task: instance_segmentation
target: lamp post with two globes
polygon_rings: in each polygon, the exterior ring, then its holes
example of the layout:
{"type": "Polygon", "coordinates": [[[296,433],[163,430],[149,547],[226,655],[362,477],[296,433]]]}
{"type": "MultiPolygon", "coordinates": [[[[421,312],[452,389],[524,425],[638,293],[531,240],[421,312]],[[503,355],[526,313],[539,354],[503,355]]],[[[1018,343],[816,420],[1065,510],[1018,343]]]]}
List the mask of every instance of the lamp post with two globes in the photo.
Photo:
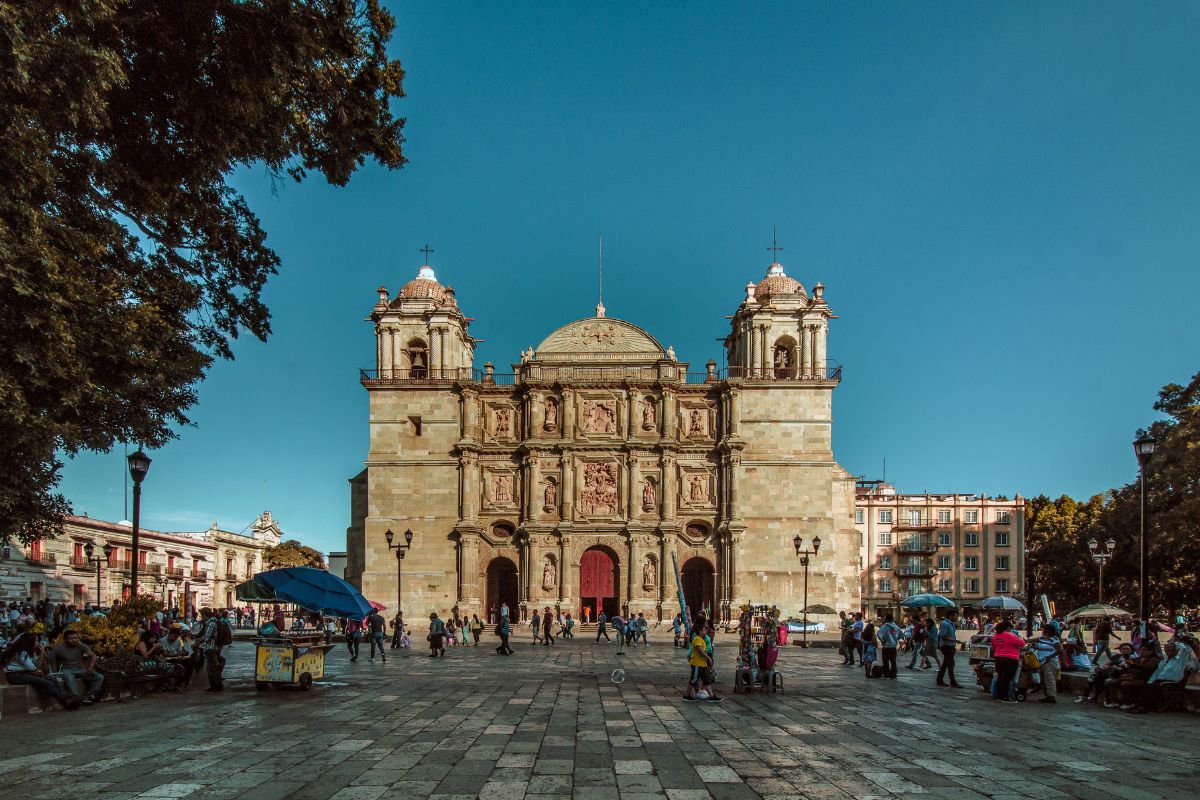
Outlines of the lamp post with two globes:
{"type": "Polygon", "coordinates": [[[96,568],[97,590],[97,609],[102,606],[101,585],[101,566],[109,562],[112,553],[114,549],[113,545],[109,543],[105,543],[102,549],[104,556],[103,558],[93,558],[95,550],[93,543],[89,541],[84,546],[83,550],[88,563],[95,564],[96,568]]]}
{"type": "Polygon", "coordinates": [[[136,452],[127,457],[129,472],[134,483],[133,492],[133,506],[131,543],[132,549],[131,580],[131,599],[136,599],[138,595],[139,571],[140,559],[139,540],[140,507],[141,485],[148,472],[152,460],[139,448],[136,452]]]}
{"type": "Polygon", "coordinates": [[[1147,568],[1146,509],[1145,470],[1155,451],[1156,440],[1146,432],[1132,443],[1139,466],[1140,480],[1140,525],[1139,614],[1143,625],[1148,624],[1149,618],[1149,602],[1147,568]]]}
{"type": "Polygon", "coordinates": [[[804,548],[803,538],[798,535],[793,539],[796,555],[801,557],[801,562],[804,572],[804,579],[803,620],[802,647],[807,648],[808,624],[807,616],[808,610],[808,573],[810,562],[810,557],[816,557],[822,541],[819,536],[813,538],[812,549],[810,550],[804,548]]]}
{"type": "Polygon", "coordinates": [[[1093,537],[1088,540],[1087,544],[1092,559],[1099,566],[1098,602],[1103,604],[1103,571],[1108,560],[1112,557],[1116,543],[1114,539],[1110,538],[1106,541],[1104,549],[1101,549],[1098,541],[1093,537]]]}
{"type": "Polygon", "coordinates": [[[397,575],[397,614],[402,613],[402,565],[407,551],[411,546],[414,535],[410,529],[405,531],[404,536],[404,544],[397,543],[393,545],[394,534],[392,530],[388,529],[385,533],[385,537],[389,549],[395,549],[396,553],[398,574],[397,575]]]}

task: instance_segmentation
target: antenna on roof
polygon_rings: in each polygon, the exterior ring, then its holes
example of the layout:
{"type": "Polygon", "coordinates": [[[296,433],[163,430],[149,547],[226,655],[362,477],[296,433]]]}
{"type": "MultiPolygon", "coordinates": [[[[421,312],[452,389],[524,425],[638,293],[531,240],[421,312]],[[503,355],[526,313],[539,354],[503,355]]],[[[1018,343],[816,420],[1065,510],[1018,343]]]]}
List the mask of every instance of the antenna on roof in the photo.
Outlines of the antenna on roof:
{"type": "Polygon", "coordinates": [[[605,308],[603,304],[603,257],[602,234],[599,237],[599,301],[596,307],[596,318],[605,318],[605,308]]]}
{"type": "Polygon", "coordinates": [[[882,473],[882,480],[886,483],[886,457],[883,458],[882,473]]]}

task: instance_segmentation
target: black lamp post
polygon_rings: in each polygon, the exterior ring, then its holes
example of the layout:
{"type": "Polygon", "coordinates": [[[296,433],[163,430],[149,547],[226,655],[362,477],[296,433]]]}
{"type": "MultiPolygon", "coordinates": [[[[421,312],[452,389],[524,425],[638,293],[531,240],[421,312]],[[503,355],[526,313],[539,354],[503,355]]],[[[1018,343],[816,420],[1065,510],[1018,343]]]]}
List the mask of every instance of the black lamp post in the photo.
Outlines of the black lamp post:
{"type": "Polygon", "coordinates": [[[384,533],[389,549],[396,549],[397,567],[398,571],[397,576],[397,613],[402,613],[402,565],[407,551],[411,546],[414,535],[410,529],[405,531],[404,536],[405,541],[404,544],[397,543],[393,545],[394,533],[389,529],[384,533]]]}
{"type": "Polygon", "coordinates": [[[131,586],[131,598],[135,600],[138,595],[139,566],[140,560],[139,539],[140,506],[141,484],[148,472],[152,460],[139,448],[136,452],[127,457],[129,472],[134,483],[133,492],[132,545],[131,586]]]}
{"type": "Polygon", "coordinates": [[[1146,512],[1145,469],[1155,450],[1156,440],[1147,433],[1138,437],[1132,444],[1139,464],[1141,497],[1140,502],[1140,568],[1139,573],[1140,617],[1144,626],[1149,620],[1149,603],[1147,569],[1146,512]]]}
{"type": "Polygon", "coordinates": [[[102,605],[101,588],[101,566],[109,561],[114,548],[110,543],[106,543],[102,549],[104,554],[104,558],[94,558],[94,545],[89,541],[84,546],[85,559],[91,564],[95,564],[96,568],[97,592],[97,609],[102,605]]]}
{"type": "Polygon", "coordinates": [[[1098,602],[1103,604],[1103,571],[1107,561],[1112,557],[1116,543],[1114,539],[1110,538],[1105,542],[1105,548],[1101,549],[1098,541],[1094,537],[1089,539],[1087,543],[1092,560],[1099,566],[1098,602]]]}
{"type": "Polygon", "coordinates": [[[792,540],[794,545],[797,556],[800,556],[804,574],[803,583],[804,581],[803,620],[802,647],[807,648],[808,622],[807,618],[808,608],[808,573],[810,562],[810,557],[815,557],[818,553],[821,543],[820,537],[814,537],[811,550],[803,549],[803,538],[798,535],[792,540]]]}

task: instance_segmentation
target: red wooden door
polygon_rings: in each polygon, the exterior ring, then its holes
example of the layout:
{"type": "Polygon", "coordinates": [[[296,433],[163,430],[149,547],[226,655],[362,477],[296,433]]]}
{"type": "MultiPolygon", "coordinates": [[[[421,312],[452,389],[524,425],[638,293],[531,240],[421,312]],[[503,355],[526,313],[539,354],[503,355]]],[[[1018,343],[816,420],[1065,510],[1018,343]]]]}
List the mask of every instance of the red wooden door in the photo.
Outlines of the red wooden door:
{"type": "Polygon", "coordinates": [[[615,596],[614,565],[612,558],[603,550],[593,549],[585,552],[580,560],[580,597],[585,598],[605,598],[615,596]]]}

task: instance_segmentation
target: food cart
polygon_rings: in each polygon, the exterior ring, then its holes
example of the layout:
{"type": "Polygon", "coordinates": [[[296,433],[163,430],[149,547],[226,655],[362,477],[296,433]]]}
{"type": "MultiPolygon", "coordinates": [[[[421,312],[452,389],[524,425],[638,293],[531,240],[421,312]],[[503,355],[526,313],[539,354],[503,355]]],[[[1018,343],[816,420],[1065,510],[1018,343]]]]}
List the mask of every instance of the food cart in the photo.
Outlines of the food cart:
{"type": "Polygon", "coordinates": [[[255,668],[255,685],[257,689],[264,690],[273,685],[297,685],[302,692],[311,689],[314,680],[324,677],[325,655],[334,645],[324,643],[324,635],[319,632],[301,631],[293,635],[283,634],[256,637],[252,640],[256,645],[255,668]]]}

